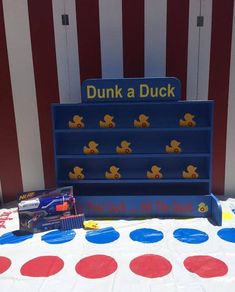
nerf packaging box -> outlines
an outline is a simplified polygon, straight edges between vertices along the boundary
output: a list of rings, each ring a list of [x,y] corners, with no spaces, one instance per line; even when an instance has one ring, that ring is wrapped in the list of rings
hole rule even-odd
[[[33,233],[46,231],[54,229],[59,229],[61,222],[60,217],[65,216],[74,215],[76,212],[75,199],[73,195],[73,186],[65,186],[67,187],[56,188],[36,191],[26,192],[18,194],[18,206],[19,220],[20,230],[23,231]]]

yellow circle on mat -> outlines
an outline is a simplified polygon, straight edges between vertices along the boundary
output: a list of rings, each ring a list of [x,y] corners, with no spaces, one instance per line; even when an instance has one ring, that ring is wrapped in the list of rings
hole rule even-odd
[[[234,216],[232,212],[231,212],[225,211],[227,212],[222,212],[222,220],[233,220],[234,218]]]

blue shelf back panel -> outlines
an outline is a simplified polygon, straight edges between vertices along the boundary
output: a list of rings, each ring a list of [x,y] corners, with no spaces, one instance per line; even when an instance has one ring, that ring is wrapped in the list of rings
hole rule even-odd
[[[126,141],[130,143],[129,147],[131,148],[132,152],[137,154],[154,153],[166,153],[165,146],[170,146],[171,140],[176,140],[180,143],[180,147],[183,153],[210,153],[210,144],[211,138],[210,133],[210,129],[206,128],[206,129],[201,128],[200,130],[190,129],[184,129],[174,130],[172,129],[163,131],[161,130],[149,129],[115,130],[88,130],[90,131],[71,130],[63,132],[56,132],[56,155],[71,154],[83,154],[83,147],[88,145],[89,141],[94,141],[98,144],[97,148],[101,154],[112,154],[116,153],[116,146],[120,147],[121,141]]]
[[[114,155],[111,157],[104,157],[97,155],[88,157],[84,155],[83,157],[79,156],[68,158],[62,158],[57,160],[58,170],[58,176],[59,180],[64,180],[68,179],[68,173],[73,170],[75,166],[82,168],[85,179],[105,179],[105,172],[109,170],[111,165],[118,166],[122,179],[146,179],[147,171],[151,171],[151,166],[156,165],[162,169],[160,171],[163,176],[163,179],[178,179],[182,178],[182,172],[185,171],[188,165],[192,165],[196,167],[200,179],[209,179],[209,157],[205,156],[197,157],[190,156],[180,157],[182,155],[170,155],[169,158],[163,157],[146,156],[142,157],[140,155],[136,157],[132,155],[126,155],[129,157]]]
[[[211,155],[213,116],[213,101],[180,101],[158,102],[149,101],[145,103],[135,102],[69,104],[53,105],[53,117],[57,179],[58,185],[72,185],[76,195],[90,197],[95,195],[103,197],[104,203],[113,197],[124,197],[123,201],[131,194],[132,198],[136,196],[168,196],[173,195],[186,197],[190,195],[201,196],[211,194]],[[112,165],[118,167],[122,178],[118,180],[105,180],[105,172],[109,170]],[[199,175],[198,179],[183,179],[182,174],[189,164],[195,166]],[[160,167],[163,178],[157,180],[149,179],[145,176],[154,164]],[[196,127],[180,127],[179,122],[187,112],[193,115]],[[138,120],[140,114],[144,114],[148,117],[149,127],[144,129],[134,128],[134,120]],[[132,154],[116,154],[116,147],[121,145],[122,140],[129,141]],[[96,141],[99,154],[85,155],[82,150],[91,141]],[[78,129],[69,129],[69,121],[73,122],[74,115],[78,115],[83,118],[84,128]],[[180,142],[181,153],[166,153],[165,147],[170,145],[171,140],[176,140]],[[84,180],[69,180],[69,174],[77,166],[83,169]],[[114,128],[100,129],[99,122],[104,120],[106,114],[113,116]]]
[[[173,195],[204,195],[209,193],[209,187],[208,180],[198,182],[195,180],[190,180],[190,182],[183,181],[181,180],[177,180],[170,182],[167,180],[161,182],[153,180],[134,180],[130,183],[124,180],[116,181],[101,182],[98,180],[93,180],[92,182],[80,181],[62,181],[58,183],[62,186],[67,185],[73,185],[74,190],[74,194],[79,196],[82,195],[87,196],[98,195],[106,197],[107,196],[118,196],[122,195],[126,196],[131,195],[135,196],[136,195]]]
[[[99,121],[103,119],[106,114],[108,114],[114,117],[113,121],[115,122],[117,128],[134,128],[134,120],[138,119],[140,114],[144,114],[149,117],[150,128],[168,128],[172,127],[174,128],[179,127],[179,120],[184,118],[185,113],[190,113],[195,116],[194,120],[196,121],[197,127],[212,127],[212,101],[180,101],[178,102],[172,102],[158,103],[154,102],[142,103],[123,103],[111,104],[107,103],[97,104],[72,104],[55,105],[53,106],[54,116],[54,123],[55,129],[68,129],[69,121],[72,121],[74,116],[77,115],[81,116],[85,125],[85,129],[99,129]]]

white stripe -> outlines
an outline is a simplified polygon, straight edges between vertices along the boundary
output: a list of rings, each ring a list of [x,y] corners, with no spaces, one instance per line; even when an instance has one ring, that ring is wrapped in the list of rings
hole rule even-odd
[[[200,28],[200,40],[199,55],[198,78],[198,99],[206,100],[208,99],[209,81],[210,56],[211,42],[211,37],[212,15],[212,0],[201,0],[201,14],[204,18],[204,23],[203,27]]]
[[[44,188],[44,183],[42,159],[37,106],[34,75],[31,44],[29,24],[27,0],[16,1],[14,0],[4,0],[3,2],[6,37],[8,52],[10,72],[14,107],[16,122],[17,135],[19,148],[20,163],[24,190],[29,190],[41,188]]]
[[[100,34],[101,50],[102,78],[123,78],[123,49],[122,26],[122,0],[100,0],[99,3]]]
[[[234,124],[235,126],[235,4],[234,6],[233,20],[232,41],[230,71],[229,92],[228,107],[227,132],[226,151],[226,156],[225,179],[225,194],[231,196],[235,197],[235,178],[234,174],[235,166],[235,157],[234,153],[235,137],[235,129]]]
[[[192,99],[196,99],[197,97],[198,68],[199,48],[199,29],[197,26],[197,17],[200,13],[200,1],[196,0],[190,0],[189,5],[189,18],[188,39],[188,58],[187,63],[188,61],[187,68],[187,99],[191,100]]]
[[[66,27],[66,37],[67,53],[68,59],[67,57],[68,65],[69,91],[68,102],[80,102],[81,100],[80,76],[80,71],[79,60],[78,49],[77,28],[76,11],[76,7],[75,0],[66,0],[65,3],[65,13],[69,15],[69,25],[64,27]]]
[[[167,1],[163,0],[145,0],[145,29],[144,33],[145,37],[145,76],[148,77],[165,76],[166,72],[166,37],[167,15]]]
[[[188,55],[187,78],[187,99],[193,99],[208,100],[209,73],[210,54],[211,38],[211,33],[212,11],[212,0],[190,0],[189,19],[188,46]],[[203,27],[197,27],[197,16],[203,16]]]
[[[70,92],[69,79],[68,58],[66,35],[66,26],[62,26],[62,14],[65,14],[65,5],[63,0],[52,0],[53,12],[54,31],[55,35],[56,54],[57,66],[58,80],[59,86],[60,102],[69,102]]]

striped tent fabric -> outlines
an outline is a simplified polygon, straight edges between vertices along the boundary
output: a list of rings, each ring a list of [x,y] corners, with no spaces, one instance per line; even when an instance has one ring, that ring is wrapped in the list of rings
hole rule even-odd
[[[51,103],[75,103],[81,101],[80,91],[82,82],[88,78],[109,78],[174,76],[180,79],[182,86],[182,98],[190,100],[215,100],[212,190],[216,195],[235,195],[234,171],[235,167],[234,147],[235,143],[235,51],[235,27],[234,0],[66,0],[44,0],[38,1],[28,0],[0,0],[0,152],[0,197],[3,202],[14,200],[18,192],[53,187],[55,183],[55,168],[54,163],[51,112]],[[67,19],[67,23],[62,22],[62,18]]]

